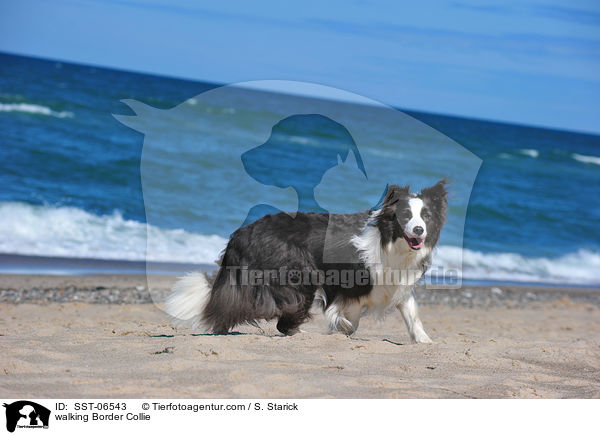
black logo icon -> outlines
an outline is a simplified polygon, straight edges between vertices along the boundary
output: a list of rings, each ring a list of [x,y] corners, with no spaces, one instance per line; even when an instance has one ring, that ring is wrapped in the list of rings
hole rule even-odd
[[[6,427],[9,432],[14,432],[16,427],[23,428],[48,428],[51,411],[43,406],[31,401],[22,400],[7,404],[2,405],[6,408]]]

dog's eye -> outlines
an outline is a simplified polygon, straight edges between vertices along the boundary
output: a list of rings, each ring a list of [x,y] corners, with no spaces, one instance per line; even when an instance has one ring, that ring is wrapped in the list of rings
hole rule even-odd
[[[402,219],[410,219],[411,215],[411,211],[409,210],[403,210],[399,212],[399,217]]]
[[[425,212],[422,214],[422,218],[425,220],[427,220],[431,219],[432,216],[431,215],[429,212]]]

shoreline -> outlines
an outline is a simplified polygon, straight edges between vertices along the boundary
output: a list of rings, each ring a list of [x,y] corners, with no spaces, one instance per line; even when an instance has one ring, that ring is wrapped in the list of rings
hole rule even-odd
[[[42,304],[76,302],[115,304],[142,304],[162,301],[169,293],[178,275],[113,274],[68,275],[0,274],[0,303],[33,303]],[[489,307],[502,307],[517,308],[522,304],[550,302],[567,298],[575,303],[583,303],[600,307],[600,288],[564,287],[536,285],[517,285],[496,283],[486,285],[471,285],[465,284],[459,289],[429,289],[419,284],[415,289],[416,300],[422,305],[436,305],[459,306],[476,308]],[[148,280],[149,276],[152,284],[152,293],[148,289]]]
[[[48,275],[65,276],[108,275],[113,274],[132,275],[149,273],[175,275],[184,273],[191,270],[211,271],[217,267],[213,264],[166,262],[151,262],[132,260],[117,260],[86,258],[55,257],[0,253],[0,276],[5,275]]]
[[[57,257],[0,253],[0,279],[7,275],[35,276],[40,275],[49,276],[138,275],[147,275],[151,276],[164,275],[180,276],[191,271],[198,271],[211,272],[218,269],[217,263],[193,263],[133,260],[122,260],[74,257]],[[595,290],[600,289],[600,282],[594,284],[584,283],[546,282],[535,279],[528,281],[513,281],[505,279],[479,279],[461,278],[461,287],[487,287],[498,286],[523,288],[528,287],[568,289],[582,289]],[[428,280],[427,275],[422,280]],[[433,276],[428,278],[433,280]]]

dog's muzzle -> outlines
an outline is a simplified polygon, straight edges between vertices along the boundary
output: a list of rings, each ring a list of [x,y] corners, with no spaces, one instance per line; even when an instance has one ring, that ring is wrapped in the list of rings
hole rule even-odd
[[[408,237],[406,233],[403,233],[403,237],[407,242],[410,248],[414,250],[418,250],[421,249],[424,244],[425,238],[419,237]]]

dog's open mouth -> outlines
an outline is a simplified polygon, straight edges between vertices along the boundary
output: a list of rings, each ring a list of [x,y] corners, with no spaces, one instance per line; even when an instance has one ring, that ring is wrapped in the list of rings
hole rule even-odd
[[[418,250],[423,246],[424,242],[424,238],[410,238],[405,234],[403,234],[403,236],[412,250]]]

